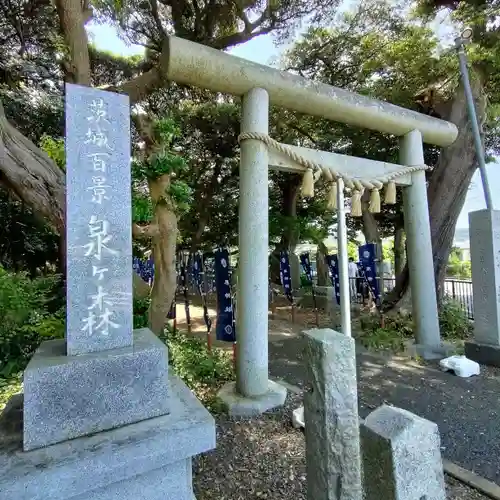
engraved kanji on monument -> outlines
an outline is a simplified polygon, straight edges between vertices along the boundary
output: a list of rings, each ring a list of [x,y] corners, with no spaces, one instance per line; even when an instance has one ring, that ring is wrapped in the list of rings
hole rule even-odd
[[[130,144],[130,117],[129,100],[127,96],[72,84],[66,84],[66,152],[67,184],[66,207],[67,235],[67,328],[66,339],[68,355],[76,355],[130,346],[133,342],[131,203]]]

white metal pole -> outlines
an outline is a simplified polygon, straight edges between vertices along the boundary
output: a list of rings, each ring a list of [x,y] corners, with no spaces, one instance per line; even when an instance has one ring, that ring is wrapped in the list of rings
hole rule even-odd
[[[472,129],[476,153],[476,157],[478,162],[487,210],[493,210],[493,205],[491,192],[488,180],[485,159],[484,150],[476,112],[474,100],[471,88],[464,45],[464,40],[458,37],[455,41],[458,54],[460,68],[466,99],[470,123]]]
[[[432,349],[441,345],[438,316],[430,226],[425,171],[412,172],[412,185],[404,188],[404,211],[405,229],[407,237],[407,249],[411,288],[412,308],[415,330],[416,343],[424,348],[427,352],[424,357],[434,357]],[[401,139],[400,159],[402,164],[411,166],[424,164],[422,136],[419,131],[413,130]]]
[[[268,392],[268,235],[268,216],[269,212],[268,191],[268,148],[262,141],[246,139],[241,144],[239,216],[239,251],[237,337],[238,344],[237,379],[236,384],[238,393],[246,397],[255,397],[263,395]],[[244,95],[242,105],[241,133],[256,132],[268,134],[269,96],[264,89],[254,88]]]
[[[351,329],[350,298],[348,266],[348,253],[347,249],[348,245],[344,193],[344,182],[342,178],[338,178],[337,183],[337,233],[338,255],[338,260],[340,287],[341,328],[343,333],[347,336],[352,336]]]

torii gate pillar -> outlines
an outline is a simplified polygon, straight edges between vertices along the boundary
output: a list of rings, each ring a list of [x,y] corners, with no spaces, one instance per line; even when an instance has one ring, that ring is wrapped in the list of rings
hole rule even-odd
[[[407,239],[407,258],[410,276],[412,310],[415,332],[415,351],[425,359],[434,359],[443,357],[446,349],[441,345],[438,315],[432,250],[425,171],[412,172],[412,184],[404,189],[404,212],[405,228]],[[422,136],[418,130],[413,130],[401,138],[400,163],[409,166],[424,164]]]
[[[236,327],[238,343],[236,382],[224,386],[218,396],[227,404],[230,414],[237,416],[249,416],[262,413],[272,408],[283,405],[286,397],[286,388],[268,379],[268,292],[269,288],[268,273],[269,199],[268,169],[269,161],[268,148],[262,141],[248,139],[241,142],[240,173],[239,224],[239,251],[237,313],[237,323]],[[241,133],[256,132],[268,134],[269,95],[265,89],[253,88],[243,96],[242,107]]]

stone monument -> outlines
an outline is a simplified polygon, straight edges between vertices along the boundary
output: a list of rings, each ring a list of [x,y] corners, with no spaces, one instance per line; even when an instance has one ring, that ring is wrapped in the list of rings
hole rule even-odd
[[[469,213],[469,232],[470,236],[473,294],[474,324],[474,340],[465,344],[465,353],[467,357],[480,363],[500,367],[500,210],[481,210]]]
[[[66,89],[67,227],[67,319],[65,339],[43,342],[24,372],[24,411],[19,411],[20,398],[15,398],[6,408],[0,421],[0,442],[8,444],[0,453],[0,490],[5,497],[20,500],[79,500],[90,499],[193,500],[191,477],[191,457],[215,447],[215,421],[180,380],[168,372],[168,355],[166,346],[148,329],[133,330],[129,97],[95,89],[68,84]],[[23,423],[15,421],[23,416]]]

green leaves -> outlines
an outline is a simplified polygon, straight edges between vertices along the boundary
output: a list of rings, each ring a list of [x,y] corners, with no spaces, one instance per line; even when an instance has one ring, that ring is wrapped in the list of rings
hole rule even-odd
[[[143,159],[136,158],[132,163],[132,178],[136,183],[142,180],[152,179],[153,180],[165,175],[173,175],[183,173],[187,168],[187,164],[184,158],[179,154],[173,150],[174,144],[179,138],[180,132],[180,128],[176,122],[170,118],[158,119],[153,124],[153,140],[156,146],[149,146],[152,151],[147,158]]]
[[[64,335],[65,311],[61,309],[52,315],[47,312],[53,295],[60,284],[59,277],[55,275],[49,277],[30,280],[25,273],[12,273],[0,268],[0,377],[8,377],[24,368],[28,360],[42,340],[46,340],[50,338],[60,338]]]
[[[40,142],[40,146],[42,150],[46,152],[49,157],[58,165],[61,170],[65,171],[65,143],[64,139],[55,139],[48,135],[44,134],[41,138]]]
[[[169,188],[168,193],[171,199],[175,203],[177,212],[179,213],[179,215],[184,213],[188,211],[191,203],[193,202],[193,191],[189,185],[185,181],[176,180],[171,183]]]
[[[147,194],[135,191],[133,191],[132,196],[132,218],[133,222],[138,223],[146,223],[151,221],[153,214],[153,209],[151,199]]]
[[[184,171],[186,168],[186,161],[180,156],[165,149],[162,149],[149,157],[145,167],[145,175],[149,178],[155,179],[163,175],[170,175]]]

